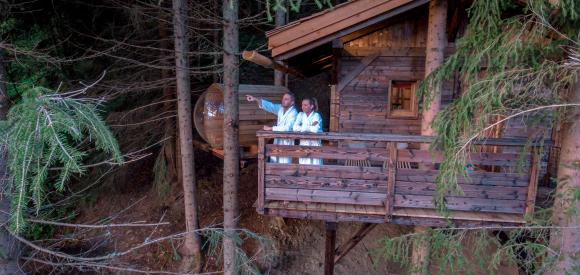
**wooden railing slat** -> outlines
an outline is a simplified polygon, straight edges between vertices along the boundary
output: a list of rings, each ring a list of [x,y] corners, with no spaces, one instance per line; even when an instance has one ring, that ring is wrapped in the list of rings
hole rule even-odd
[[[524,214],[525,201],[509,200],[486,199],[472,198],[468,198],[446,197],[446,207],[450,210],[462,211],[485,212],[513,213]],[[395,207],[418,208],[434,209],[433,200],[433,196],[409,195],[403,195],[395,194]]]
[[[382,161],[386,161],[388,157],[387,153],[383,150],[371,148],[362,148],[358,149],[352,148],[346,148],[327,146],[321,146],[317,147],[313,146],[302,146],[282,145],[268,144],[266,147],[266,156],[272,156],[301,157],[342,160],[359,160]]]
[[[434,137],[430,136],[408,135],[386,134],[377,134],[367,133],[363,134],[359,133],[338,133],[334,132],[316,133],[286,132],[258,131],[256,136],[271,139],[275,138],[298,139],[311,139],[334,140],[338,141],[343,140],[371,141],[394,142],[419,143],[430,143],[434,141]],[[474,144],[479,144],[503,146],[542,146],[551,144],[550,140],[536,141],[529,141],[528,139],[518,138],[487,138],[483,140],[474,141]]]
[[[370,180],[387,181],[387,175],[382,167],[359,167],[335,165],[310,165],[288,164],[268,163],[265,170],[267,177],[268,175],[285,176],[300,176],[323,177],[334,178],[353,179]]]
[[[269,175],[265,182],[265,187],[268,188],[270,187],[285,188],[317,190],[349,191],[384,193],[387,193],[387,181],[368,180],[350,179],[345,179],[324,177],[292,176],[285,176]]]

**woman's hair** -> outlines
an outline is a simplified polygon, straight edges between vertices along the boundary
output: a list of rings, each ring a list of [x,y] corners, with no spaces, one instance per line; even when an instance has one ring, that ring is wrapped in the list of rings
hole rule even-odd
[[[319,111],[318,110],[318,103],[316,98],[312,97],[306,97],[302,100],[305,101],[303,100],[308,100],[313,107],[312,111],[315,112]]]

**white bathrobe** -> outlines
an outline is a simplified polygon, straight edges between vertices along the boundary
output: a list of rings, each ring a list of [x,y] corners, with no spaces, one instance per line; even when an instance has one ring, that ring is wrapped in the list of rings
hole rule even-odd
[[[275,104],[262,98],[259,102],[259,107],[264,110],[273,114],[277,115],[277,124],[273,127],[272,131],[278,132],[291,131],[296,118],[298,112],[294,106],[290,107],[285,113],[281,105],[282,104]],[[270,157],[271,162],[284,163],[292,163],[292,158],[288,157]],[[274,139],[274,144],[283,145],[294,145],[294,139]]]
[[[308,116],[304,112],[300,112],[297,117],[295,122],[293,126],[293,131],[298,132],[302,132],[321,133],[323,130],[322,119],[320,114],[316,112],[311,112]],[[323,163],[322,159],[304,158],[299,158],[299,164],[322,165]],[[307,146],[321,146],[321,140],[311,139],[300,139],[300,145]],[[319,122],[315,125],[312,125],[316,122]]]

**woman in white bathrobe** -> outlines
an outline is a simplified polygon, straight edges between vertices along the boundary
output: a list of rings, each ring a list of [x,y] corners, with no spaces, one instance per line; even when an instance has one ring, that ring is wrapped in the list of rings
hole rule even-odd
[[[282,96],[281,104],[276,104],[262,98],[257,98],[247,94],[247,101],[252,102],[258,102],[258,107],[277,116],[277,123],[273,126],[264,126],[263,130],[278,132],[286,132],[291,131],[297,115],[298,113],[294,106],[295,100],[295,96],[291,93],[287,93]],[[273,156],[269,158],[271,162],[288,164],[293,162],[291,157],[275,157]],[[274,139],[274,144],[281,145],[294,145],[294,139],[278,139]]]
[[[305,98],[302,102],[302,112],[299,113],[293,126],[293,131],[298,132],[302,132],[321,133],[323,130],[322,119],[321,115],[317,111],[317,102],[315,98]],[[319,165],[323,165],[322,159],[306,158],[299,158],[299,164]],[[311,139],[300,139],[300,145],[307,146],[321,146],[321,140]]]

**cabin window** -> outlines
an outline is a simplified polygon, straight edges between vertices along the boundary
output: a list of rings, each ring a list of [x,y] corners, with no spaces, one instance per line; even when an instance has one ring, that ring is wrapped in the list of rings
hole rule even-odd
[[[389,101],[389,117],[400,118],[416,118],[418,113],[417,111],[418,109],[416,95],[416,81],[398,81],[394,80],[390,82]]]

